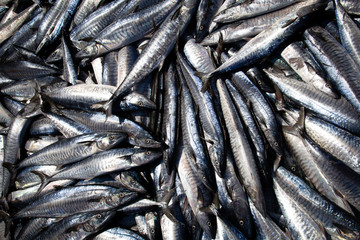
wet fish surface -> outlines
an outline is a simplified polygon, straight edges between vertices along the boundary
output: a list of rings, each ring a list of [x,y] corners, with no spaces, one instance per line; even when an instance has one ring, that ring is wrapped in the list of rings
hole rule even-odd
[[[228,239],[360,239],[360,78],[359,24],[360,4],[355,0],[288,0],[274,1],[252,0],[56,0],[16,1],[0,0],[0,239]]]

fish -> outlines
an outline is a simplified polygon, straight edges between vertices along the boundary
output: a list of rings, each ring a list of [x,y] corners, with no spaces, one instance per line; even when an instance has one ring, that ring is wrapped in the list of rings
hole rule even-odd
[[[359,70],[357,65],[351,56],[347,52],[343,46],[339,43],[326,31],[320,27],[314,27],[306,30],[304,33],[306,39],[305,42],[323,68],[324,68],[333,86],[335,86],[342,95],[359,111],[358,96],[359,96],[356,76],[357,76]]]
[[[237,113],[234,104],[233,104],[229,93],[224,82],[221,80],[217,80],[217,87],[220,95],[221,105],[226,124],[227,131],[230,139],[231,149],[233,153],[236,166],[242,180],[246,192],[250,197],[253,201],[255,205],[261,213],[265,213],[265,203],[264,196],[262,192],[262,187],[258,170],[256,166],[255,157],[252,151],[248,141],[247,137],[244,133],[240,118]]]
[[[31,5],[31,6],[24,10],[19,14],[5,23],[2,23],[0,26],[0,34],[1,32],[0,43],[1,43],[8,39],[30,16],[35,10],[37,7],[37,5],[35,4]]]
[[[39,151],[24,159],[19,163],[17,167],[20,168],[39,165],[55,165],[60,166],[74,162],[75,162],[90,156],[95,153],[109,149],[121,142],[125,138],[123,134],[99,133],[91,133],[77,136],[60,140],[46,147]]]
[[[316,0],[307,2],[294,12],[285,16],[277,21],[268,28],[250,40],[233,56],[220,66],[211,72],[203,76],[203,80],[205,83],[203,89],[204,92],[208,85],[207,81],[223,74],[243,68],[248,66],[270,54],[277,49],[277,47],[301,28],[306,21],[305,20],[311,19],[311,13],[318,11],[324,6]]]
[[[37,217],[66,217],[78,213],[98,212],[111,210],[124,204],[132,201],[137,195],[136,193],[123,189],[118,189],[106,186],[88,185],[90,186],[75,186],[62,189],[56,192],[45,195],[43,198],[38,199],[16,213],[12,218]],[[63,209],[63,211],[58,211],[59,209]]]

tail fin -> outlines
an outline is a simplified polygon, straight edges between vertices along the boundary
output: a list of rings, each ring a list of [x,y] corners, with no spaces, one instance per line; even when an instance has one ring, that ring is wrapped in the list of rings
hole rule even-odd
[[[30,172],[35,174],[41,178],[41,184],[36,194],[39,194],[46,186],[50,181],[50,177],[45,174],[41,172],[37,171],[33,170],[35,171],[32,171]]]

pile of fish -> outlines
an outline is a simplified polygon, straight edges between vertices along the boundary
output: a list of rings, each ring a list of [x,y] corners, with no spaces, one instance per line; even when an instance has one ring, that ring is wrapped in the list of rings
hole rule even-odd
[[[360,239],[360,1],[355,0],[43,0],[0,0],[0,239],[337,239]]]

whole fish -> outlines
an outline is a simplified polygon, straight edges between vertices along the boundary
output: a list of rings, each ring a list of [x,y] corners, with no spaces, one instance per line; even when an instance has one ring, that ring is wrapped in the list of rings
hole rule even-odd
[[[314,54],[316,58],[325,70],[331,82],[346,99],[360,112],[360,103],[359,98],[360,94],[360,90],[358,86],[358,81],[357,77],[360,72],[359,67],[343,46],[334,39],[327,31],[320,27],[313,27],[305,31],[304,35],[306,39],[305,42],[309,48]]]
[[[61,140],[44,148],[21,161],[18,165],[19,169],[20,168],[31,166],[42,165],[56,165],[60,166],[81,160],[95,153],[102,151],[107,150],[111,148],[119,143],[124,140],[124,134],[100,133],[94,133],[92,134],[87,134]]]
[[[114,99],[122,97],[128,93],[132,87],[139,83],[149,74],[157,67],[162,67],[163,62],[176,43],[176,39],[179,34],[179,26],[182,20],[182,15],[176,16],[179,12],[175,12],[171,17],[164,21],[158,30],[151,39],[134,64],[132,69],[122,83],[116,90],[110,98],[105,102],[103,107],[106,112],[111,112]]]
[[[225,73],[246,67],[263,58],[276,50],[277,47],[301,28],[307,22],[304,20],[309,20],[312,12],[313,13],[325,6],[317,0],[313,0],[305,3],[294,12],[280,19],[268,28],[246,43],[237,53],[216,69],[202,77],[205,82],[203,89],[205,91],[207,87],[209,79],[215,78]]]
[[[215,16],[214,21],[217,22],[224,23],[236,21],[258,16],[267,13],[281,9],[300,1],[291,1],[287,0],[275,1],[270,1],[256,0],[258,1],[245,2],[232,7],[226,9],[221,12]]]
[[[4,23],[0,25],[0,34],[1,32],[0,43],[1,43],[8,39],[16,30],[20,28],[20,27],[30,16],[37,7],[37,5],[35,4],[31,5],[31,6],[24,10],[19,14],[15,17]]]
[[[352,215],[333,204],[329,201],[322,197],[307,185],[300,179],[283,168],[281,167],[277,169],[275,180],[276,192],[278,189],[288,196],[294,204],[308,214],[315,220],[323,225],[330,235],[342,237],[346,236],[352,239],[356,239],[356,236],[358,236],[360,227],[359,223]],[[283,214],[287,214],[285,210]],[[280,200],[280,195],[277,200]]]
[[[292,238],[297,239],[321,239],[326,240],[325,234],[321,230],[314,220],[302,209],[297,205],[295,201],[291,199],[292,196],[287,194],[282,188],[276,180],[274,180],[274,186],[276,195],[285,218],[286,224],[290,232]]]
[[[13,218],[38,217],[66,217],[76,213],[99,212],[111,210],[132,201],[137,195],[136,193],[123,189],[118,189],[105,186],[90,185],[88,186],[75,186],[62,189],[53,193],[51,193],[33,202],[26,207],[17,212]]]
[[[76,57],[83,57],[98,56],[108,52],[125,46],[142,38],[156,26],[160,24],[163,20],[174,8],[179,1],[180,0],[166,0],[168,1],[163,1],[147,9],[132,14],[127,17],[119,19],[108,26],[97,35],[92,42],[89,43],[84,49],[77,53]]]
[[[247,137],[244,133],[240,118],[237,114],[236,109],[232,101],[229,93],[226,88],[225,83],[221,80],[217,80],[217,85],[220,96],[221,104],[222,109],[226,124],[226,127],[229,134],[230,141],[231,147],[236,165],[245,188],[247,193],[250,197],[258,209],[261,213],[265,214],[265,203],[264,196],[262,192],[262,186],[260,181],[260,177],[256,166],[255,157],[253,153],[250,145],[248,141]]]

